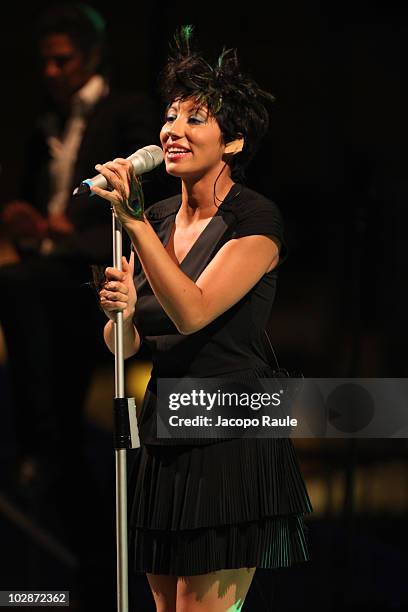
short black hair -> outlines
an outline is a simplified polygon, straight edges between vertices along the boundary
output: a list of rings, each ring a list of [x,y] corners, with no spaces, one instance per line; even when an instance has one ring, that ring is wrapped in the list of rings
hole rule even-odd
[[[262,90],[252,78],[241,71],[235,49],[224,49],[213,66],[196,51],[190,50],[191,26],[184,26],[175,37],[175,42],[167,63],[161,75],[160,87],[165,103],[169,104],[176,100],[194,99],[201,106],[206,106],[210,114],[217,120],[225,143],[244,137],[244,146],[242,152],[235,155],[232,160],[232,177],[236,180],[243,180],[245,168],[255,154],[269,126],[269,114],[264,101],[274,101],[274,96]]]
[[[105,34],[106,26],[103,17],[92,7],[86,4],[80,3],[61,3],[51,7],[42,14],[37,21],[34,33],[36,40],[41,40],[52,34],[64,34],[68,35],[76,47],[87,57],[96,48],[103,50],[105,42]]]

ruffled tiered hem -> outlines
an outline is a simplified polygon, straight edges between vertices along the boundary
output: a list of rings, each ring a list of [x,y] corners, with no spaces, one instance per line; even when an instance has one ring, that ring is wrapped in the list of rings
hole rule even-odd
[[[135,572],[183,576],[198,575],[224,569],[232,569],[246,567],[271,568],[286,567],[308,560],[308,556],[305,532],[306,528],[301,517],[275,517],[249,523],[180,531],[164,531],[136,528],[133,533],[132,564]]]
[[[307,560],[306,528],[302,517],[312,510],[291,439],[275,439],[234,439],[204,446],[143,446],[138,450],[130,487],[132,497],[130,513],[130,551],[134,571],[182,575],[194,575],[224,569],[243,567],[260,567],[267,568],[284,567]]]

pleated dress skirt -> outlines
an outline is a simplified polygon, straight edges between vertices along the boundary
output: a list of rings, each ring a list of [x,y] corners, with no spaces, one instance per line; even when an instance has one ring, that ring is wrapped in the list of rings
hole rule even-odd
[[[268,439],[233,439],[199,446],[183,445],[172,446],[144,445],[138,450],[130,483],[129,549],[130,563],[135,572],[182,576],[197,575],[221,570],[246,567],[269,568],[285,567],[308,560],[307,527],[303,519],[312,509],[292,441],[287,438]]]

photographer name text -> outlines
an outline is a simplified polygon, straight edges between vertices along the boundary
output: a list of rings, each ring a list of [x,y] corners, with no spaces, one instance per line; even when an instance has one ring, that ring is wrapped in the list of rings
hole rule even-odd
[[[298,423],[296,419],[289,416],[278,418],[273,418],[268,415],[264,415],[260,418],[226,418],[219,415],[216,419],[206,416],[199,415],[192,418],[180,417],[177,415],[171,415],[168,420],[170,426],[175,427],[197,427],[201,428],[220,427],[234,427],[238,428],[263,427],[296,427]]]

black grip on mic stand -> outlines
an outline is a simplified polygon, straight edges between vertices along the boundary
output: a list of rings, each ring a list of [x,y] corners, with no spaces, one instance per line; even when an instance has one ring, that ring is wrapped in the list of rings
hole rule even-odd
[[[116,450],[137,448],[140,446],[137,423],[135,402],[134,398],[114,398],[114,447]]]

